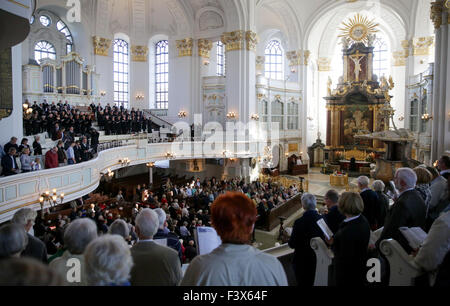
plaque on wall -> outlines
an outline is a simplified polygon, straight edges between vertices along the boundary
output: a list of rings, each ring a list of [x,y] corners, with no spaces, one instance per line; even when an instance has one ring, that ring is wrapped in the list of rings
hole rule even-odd
[[[12,59],[11,48],[7,48],[0,51],[0,120],[7,117],[11,115],[13,109],[12,84]]]
[[[296,143],[294,144],[289,144],[288,148],[289,150],[289,152],[298,152],[298,144]]]

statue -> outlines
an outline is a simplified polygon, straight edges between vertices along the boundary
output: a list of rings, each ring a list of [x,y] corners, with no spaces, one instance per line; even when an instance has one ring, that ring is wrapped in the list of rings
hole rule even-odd
[[[386,77],[383,75],[380,79],[380,87],[383,91],[387,91],[389,87],[388,83],[387,82]]]
[[[395,86],[395,82],[394,84],[393,79],[391,75],[389,78],[389,82],[388,80],[389,84],[389,89],[392,90]]]
[[[366,56],[364,55],[363,55],[358,52],[354,55],[350,57],[353,61],[355,65],[355,71],[354,69],[355,77],[355,81],[358,82],[359,82],[359,75],[362,70],[361,67],[361,63],[360,65],[361,60]]]
[[[367,37],[368,42],[368,46],[371,47],[375,46],[374,45],[374,43],[376,39],[376,35],[374,34],[369,34]]]
[[[332,84],[332,80],[330,76],[328,77],[327,88],[327,92],[328,96],[331,96],[332,95],[331,88]]]
[[[348,37],[342,37],[341,41],[341,45],[342,44],[344,49],[348,49],[349,48],[350,40]]]

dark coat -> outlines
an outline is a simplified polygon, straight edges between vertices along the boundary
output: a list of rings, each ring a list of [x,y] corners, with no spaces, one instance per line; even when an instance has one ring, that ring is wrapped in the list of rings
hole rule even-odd
[[[47,264],[47,250],[45,245],[42,241],[35,237],[27,233],[28,239],[28,243],[25,249],[20,256],[25,257],[31,257],[36,259],[46,264]]]
[[[329,210],[328,214],[323,215],[323,217],[328,226],[333,233],[336,233],[338,230],[340,225],[345,218],[345,216],[340,213],[338,209],[338,205],[334,206]]]
[[[362,214],[364,215],[369,223],[371,229],[374,230],[378,229],[381,222],[381,204],[379,199],[377,193],[372,190],[366,190],[360,194],[363,200],[364,204],[364,210]]]
[[[17,161],[15,157],[11,158],[12,157],[8,154],[4,156],[1,161],[2,171],[2,175],[7,176],[17,174],[17,173],[12,170],[14,169],[18,169]],[[14,165],[13,162],[13,158],[14,160]]]

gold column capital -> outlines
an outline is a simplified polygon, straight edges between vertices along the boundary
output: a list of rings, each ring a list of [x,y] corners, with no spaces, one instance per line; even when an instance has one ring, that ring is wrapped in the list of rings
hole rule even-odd
[[[256,47],[258,43],[259,39],[257,34],[255,32],[251,31],[247,31],[246,34],[245,38],[247,45],[247,50],[250,51],[256,51]]]
[[[305,50],[303,51],[304,65],[308,65],[309,61],[309,57],[311,53],[309,50]]]
[[[242,50],[243,49],[245,34],[246,33],[242,30],[236,30],[238,31],[228,32],[224,32],[221,37],[221,39],[222,43],[226,45],[226,50],[227,52],[231,51]]]
[[[431,5],[430,18],[433,23],[436,30],[440,28],[442,24],[442,15],[444,7],[444,2],[442,1],[435,1],[437,2],[432,2]],[[446,6],[448,3],[448,1],[446,1]]]
[[[431,37],[419,37],[413,38],[413,56],[429,55],[430,53],[431,46],[433,46],[434,42],[434,37],[430,36]]]
[[[193,39],[191,38],[185,38],[187,39],[180,40],[176,40],[176,44],[178,51],[178,55],[179,57],[192,56],[193,46]]]
[[[212,42],[211,40],[203,39],[199,39],[198,42],[198,53],[200,57],[209,58],[210,58],[210,52],[212,48]]]
[[[149,48],[145,46],[134,46],[134,44],[131,48],[132,61],[141,62],[146,62],[147,60],[147,59]]]
[[[403,49],[403,51],[399,51],[393,52],[394,66],[406,66],[406,59],[407,57],[404,51]]]
[[[111,39],[104,38],[97,36],[93,36],[93,40],[94,52],[95,55],[108,56],[109,49],[111,46]]]
[[[289,66],[297,66],[301,65],[302,61],[301,59],[302,55],[302,50],[293,50],[295,51],[290,51],[286,52],[286,57],[289,61]]]

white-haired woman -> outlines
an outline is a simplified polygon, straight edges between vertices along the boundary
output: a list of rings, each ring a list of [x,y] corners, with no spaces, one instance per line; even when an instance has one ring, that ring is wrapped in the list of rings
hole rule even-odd
[[[97,238],[97,227],[94,221],[85,217],[84,219],[77,219],[68,225],[64,232],[64,245],[66,249],[62,256],[52,261],[49,265],[51,269],[59,274],[65,280],[67,285],[87,285],[86,276],[84,269],[84,258],[83,254],[88,244],[92,241]],[[69,261],[74,259],[79,262],[82,269],[80,275],[80,280],[71,282],[67,278],[66,276],[68,272],[72,267]]]
[[[130,286],[129,277],[130,279],[130,273],[133,263],[129,246],[127,244],[122,237],[115,235],[104,235],[91,242],[87,247],[85,253],[85,262],[88,285],[95,286]]]
[[[128,242],[130,239],[130,229],[128,225],[124,220],[120,219],[116,219],[110,226],[109,228],[109,232],[108,233],[112,235],[118,235],[122,237]]]
[[[389,212],[389,199],[385,193],[384,192],[385,188],[385,184],[381,180],[377,180],[373,182],[372,187],[375,192],[378,196],[379,200],[379,204],[381,205],[380,218],[380,224],[378,224],[379,227],[383,227],[387,216]]]

